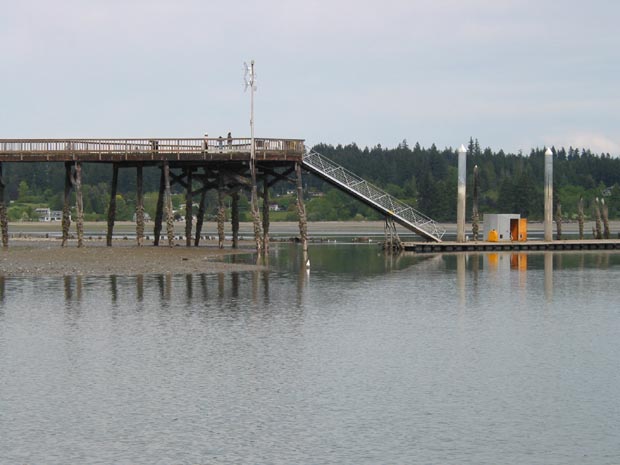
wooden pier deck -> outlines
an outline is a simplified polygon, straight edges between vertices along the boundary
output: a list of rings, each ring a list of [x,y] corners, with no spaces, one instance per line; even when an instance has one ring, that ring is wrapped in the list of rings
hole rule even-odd
[[[132,163],[154,164],[165,161],[174,162],[249,161],[251,154],[251,138],[217,138],[144,138],[122,139],[0,139],[0,162],[75,162]],[[299,139],[287,139],[255,138],[255,160],[260,161],[270,161],[301,162],[304,152],[304,141]]]
[[[439,243],[425,242],[403,242],[404,251],[409,251],[420,253],[453,252],[487,252],[510,251],[547,251],[606,250],[620,250],[620,239],[604,239],[600,240],[589,239],[585,240],[566,240],[544,241],[506,242],[471,241],[462,243],[451,241],[447,241]]]

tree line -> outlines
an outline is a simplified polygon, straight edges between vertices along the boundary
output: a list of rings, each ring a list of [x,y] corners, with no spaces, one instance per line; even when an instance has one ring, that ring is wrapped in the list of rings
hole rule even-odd
[[[412,147],[404,140],[395,148],[369,147],[361,148],[354,143],[346,145],[317,144],[313,149],[317,151],[437,221],[456,221],[457,153],[455,148],[422,147],[418,142]],[[467,146],[468,219],[471,215],[472,174],[474,166],[478,165],[480,184],[479,208],[481,213],[517,213],[532,220],[540,220],[543,216],[543,194],[544,148],[536,148],[527,153],[512,154],[481,147],[478,141],[472,138]],[[586,216],[593,216],[594,199],[603,198],[608,206],[610,219],[620,218],[620,159],[611,157],[609,153],[594,154],[589,149],[554,147],[554,203],[561,206],[564,219],[571,220],[577,218],[579,198],[583,198]],[[53,210],[62,210],[64,185],[64,165],[59,163],[5,163],[4,176],[11,220],[35,220],[34,208],[47,206]],[[304,182],[308,220],[381,219],[379,214],[316,177],[305,175]],[[86,220],[101,220],[105,218],[109,201],[112,166],[105,164],[86,164],[83,168],[83,195]],[[117,202],[117,219],[131,220],[135,210],[136,170],[120,169]],[[295,218],[295,203],[290,192],[293,186],[279,183],[272,188],[271,201],[283,212],[273,213],[273,220]],[[156,204],[160,172],[156,167],[144,168],[145,210],[153,217]],[[216,214],[217,196],[215,191],[209,191],[207,198],[207,216]],[[250,220],[247,196],[241,195],[241,219]],[[173,197],[174,204],[181,210],[184,203],[183,193],[178,187]]]
[[[378,145],[373,148],[361,148],[354,144],[336,146],[319,144],[314,149],[358,175],[384,189],[389,193],[411,205],[431,218],[441,221],[456,221],[457,175],[457,150],[453,148],[438,149],[434,144],[428,148],[421,147],[418,142],[411,148],[405,139],[394,149],[385,149]],[[467,149],[467,216],[471,217],[471,201],[474,166],[478,165],[480,184],[479,209],[481,213],[517,213],[532,220],[542,220],[544,207],[544,148],[536,148],[527,153],[508,154],[501,150],[495,152],[488,148],[482,149],[477,139],[470,139]],[[595,198],[604,199],[608,206],[610,218],[620,218],[620,159],[611,157],[609,153],[594,154],[589,149],[552,147],[554,163],[554,205],[561,205],[564,219],[571,220],[577,218],[579,198],[583,198],[586,216],[592,216]],[[322,189],[322,181],[313,181],[313,185]]]

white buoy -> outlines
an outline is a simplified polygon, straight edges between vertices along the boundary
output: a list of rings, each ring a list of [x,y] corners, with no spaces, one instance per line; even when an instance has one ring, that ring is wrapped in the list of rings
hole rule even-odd
[[[309,269],[310,269],[310,262],[309,257],[306,262],[306,268]]]

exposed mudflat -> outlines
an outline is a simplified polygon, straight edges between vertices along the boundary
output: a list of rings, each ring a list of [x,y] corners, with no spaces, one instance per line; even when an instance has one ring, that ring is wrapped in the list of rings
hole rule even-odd
[[[12,240],[8,249],[0,249],[0,275],[8,276],[116,275],[152,274],[173,273],[173,274],[198,273],[213,271],[252,270],[257,269],[252,249],[220,249],[213,245],[187,248],[179,245],[172,247],[147,245],[140,247],[126,241],[115,241],[112,247],[106,247],[104,241],[85,241],[85,247],[78,249],[74,240],[66,247],[60,247],[60,240],[31,239],[29,240]]]

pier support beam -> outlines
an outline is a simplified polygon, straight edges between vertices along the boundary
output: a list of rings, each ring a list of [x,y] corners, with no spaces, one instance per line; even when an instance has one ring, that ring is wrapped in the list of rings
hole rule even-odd
[[[4,181],[2,168],[2,164],[0,161],[0,225],[2,240],[2,245],[4,248],[8,248],[8,226],[7,209],[5,204],[4,195],[5,184]]]
[[[545,152],[544,187],[544,195],[545,199],[544,210],[544,240],[549,242],[553,240],[552,222],[553,216],[553,153],[548,147]]]
[[[305,259],[308,248],[307,220],[303,196],[303,190],[302,177],[301,164],[297,162],[295,164],[297,191],[297,210],[299,221],[300,239]]]
[[[136,175],[136,231],[137,245],[142,248],[144,241],[144,216],[144,206],[143,183],[143,166],[138,164]]]
[[[172,202],[171,194],[170,171],[168,162],[164,161],[163,171],[164,173],[164,183],[165,187],[164,189],[165,193],[164,197],[165,201],[165,206],[166,222],[167,232],[168,246],[173,248],[174,244],[174,220]]]
[[[462,144],[458,150],[458,181],[457,204],[457,234],[456,241],[461,243],[465,241],[465,212],[466,190],[466,149]]]
[[[195,235],[194,246],[197,247],[199,246],[200,240],[204,219],[205,212],[206,194],[206,187],[202,187],[201,194],[198,212],[197,215],[197,219]]]
[[[71,222],[70,211],[70,196],[72,185],[71,176],[72,178],[72,171],[71,162],[65,162],[65,174],[64,195],[64,199],[62,217],[62,239],[61,246],[64,247],[67,243],[69,236],[69,231]]]
[[[163,211],[165,188],[165,176],[163,164],[161,168],[160,183],[158,197],[156,207],[156,212],[154,222],[154,246],[159,246],[160,239],[162,227]]]
[[[269,212],[269,189],[268,178],[265,173],[263,183],[263,219],[262,223],[263,229],[263,249],[266,255],[269,251],[269,229],[270,225]]]
[[[239,193],[236,191],[231,194],[232,203],[231,208],[231,215],[232,237],[232,246],[235,250],[239,245]]]
[[[112,243],[113,231],[115,222],[116,210],[116,200],[118,180],[119,165],[115,162],[113,165],[113,172],[111,188],[110,199],[108,208],[107,223],[106,246],[111,247]]]
[[[77,247],[80,248],[84,246],[83,242],[84,230],[83,202],[82,189],[82,169],[81,162],[75,162],[75,174],[74,178],[76,197],[76,217],[77,240],[78,242]]]
[[[225,217],[224,194],[224,182],[222,173],[221,172],[217,175],[219,176],[218,195],[218,211],[217,218],[218,240],[218,246],[221,250],[224,246],[224,241],[225,237],[224,230]]]
[[[186,175],[187,182],[186,197],[185,219],[186,221],[185,229],[186,243],[186,247],[191,247],[192,225],[193,219],[192,202],[193,204],[192,193],[192,169],[190,166],[187,170]]]

